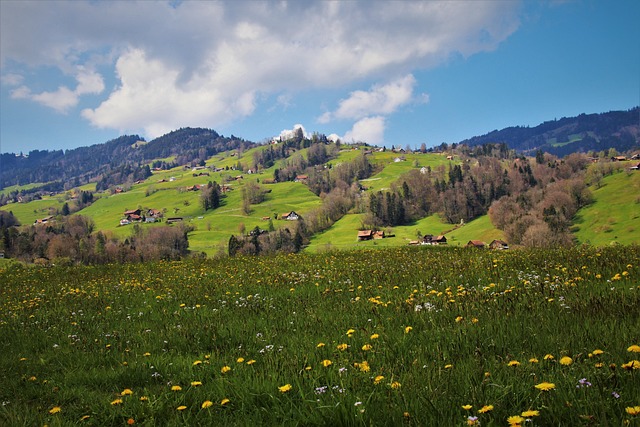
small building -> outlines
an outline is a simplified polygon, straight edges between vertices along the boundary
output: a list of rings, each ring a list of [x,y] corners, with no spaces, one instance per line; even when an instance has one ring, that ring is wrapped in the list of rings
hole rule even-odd
[[[288,212],[281,215],[281,219],[286,220],[294,221],[300,219],[300,217],[296,212],[292,211],[290,212]]]
[[[181,217],[170,217],[169,219],[168,217],[166,222],[169,224],[177,222],[182,222],[183,220],[183,218]]]
[[[134,210],[128,210],[123,213],[124,216],[126,217],[131,215],[135,215],[139,216],[141,215],[141,211],[140,209],[136,209]]]
[[[385,238],[385,232],[381,230],[379,231],[375,231],[373,234],[373,239],[381,239]]]
[[[373,237],[373,230],[360,230],[362,231],[358,231],[357,238],[358,241],[362,241],[371,240]]]
[[[46,224],[49,222],[53,221],[54,216],[48,216],[40,219],[36,219],[35,224]]]
[[[477,240],[471,240],[467,243],[466,247],[485,248],[485,246],[486,246],[484,242]]]
[[[294,181],[297,182],[306,182],[308,179],[308,175],[297,175]]]
[[[504,250],[509,249],[509,247],[508,243],[502,240],[496,239],[489,244],[489,248],[491,249]]]
[[[611,157],[611,161],[625,161],[628,159],[624,156],[613,156],[615,157]]]
[[[127,219],[121,219],[119,223],[121,227],[122,226],[129,225],[130,223],[131,222]]]
[[[439,235],[432,239],[432,244],[437,245],[442,245],[447,244],[447,238],[443,235]]]

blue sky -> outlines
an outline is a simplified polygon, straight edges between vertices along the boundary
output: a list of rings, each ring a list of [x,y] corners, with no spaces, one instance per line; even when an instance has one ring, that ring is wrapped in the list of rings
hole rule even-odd
[[[1,0],[0,5],[0,152],[28,152],[34,149],[67,149],[106,142],[123,134],[137,134],[148,140],[180,127],[205,127],[260,143],[300,124],[305,130],[378,145],[429,146],[454,142],[509,126],[538,124],[555,118],[633,108],[640,103],[640,2],[634,0],[600,1],[372,1],[216,2],[201,1],[167,2],[23,1]]]

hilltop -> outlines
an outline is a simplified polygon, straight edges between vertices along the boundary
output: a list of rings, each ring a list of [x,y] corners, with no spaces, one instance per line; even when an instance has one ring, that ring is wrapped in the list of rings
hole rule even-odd
[[[598,152],[613,148],[620,152],[624,152],[640,145],[640,106],[626,111],[614,111],[598,114],[581,114],[577,116],[548,121],[534,127],[522,126],[515,126],[493,131],[481,136],[477,136],[461,141],[460,144],[476,146],[488,143],[504,143],[519,152],[526,154],[533,154],[539,150],[562,157],[571,153],[578,152],[586,153],[591,151]]]

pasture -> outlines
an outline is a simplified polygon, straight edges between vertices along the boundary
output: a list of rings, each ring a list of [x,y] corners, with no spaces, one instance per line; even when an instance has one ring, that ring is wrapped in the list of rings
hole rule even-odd
[[[0,425],[8,425],[370,425],[542,425],[640,425],[640,246],[619,246],[602,248],[578,247],[567,250],[478,251],[461,248],[431,248],[411,247],[266,257],[118,265],[38,268],[0,262]]]

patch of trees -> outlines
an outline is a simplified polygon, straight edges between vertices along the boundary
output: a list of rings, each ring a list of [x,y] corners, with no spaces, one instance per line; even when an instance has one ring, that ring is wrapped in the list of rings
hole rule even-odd
[[[54,221],[46,224],[34,225],[19,228],[14,225],[5,226],[11,222],[10,218],[0,211],[2,242],[6,256],[28,262],[43,264],[71,264],[75,263],[92,264],[120,262],[141,262],[155,260],[176,260],[189,255],[187,233],[193,229],[182,224],[173,226],[142,228],[135,224],[132,236],[122,241],[107,233],[99,231],[94,233],[95,225],[90,218],[79,215],[58,218]]]
[[[203,208],[206,211],[210,209],[215,209],[219,207],[221,203],[222,194],[220,185],[213,181],[212,183],[210,180],[206,187],[202,188],[201,191],[200,201]]]
[[[256,226],[249,234],[237,236],[233,235],[230,238],[228,244],[228,255],[232,257],[239,255],[272,255],[278,253],[296,253],[301,250],[305,242],[304,222],[297,222],[292,228],[286,227],[276,230],[271,231],[263,230]]]
[[[96,191],[104,191],[119,185],[130,184],[134,183],[136,181],[145,179],[152,175],[149,165],[141,166],[134,166],[130,164],[124,164],[104,174],[98,181],[96,185]]]

